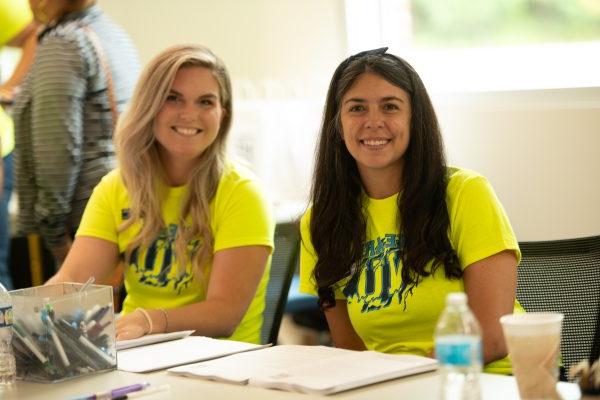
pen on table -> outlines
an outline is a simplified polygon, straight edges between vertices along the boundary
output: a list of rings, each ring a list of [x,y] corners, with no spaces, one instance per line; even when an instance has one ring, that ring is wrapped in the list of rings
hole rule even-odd
[[[117,397],[113,397],[112,400],[124,400],[137,398],[154,394],[171,389],[169,384],[160,385],[160,386],[150,387],[140,391],[134,392],[121,396]]]
[[[109,391],[105,392],[92,394],[87,396],[80,397],[73,400],[91,400],[112,399],[119,398],[134,392],[141,391],[150,386],[151,383],[145,382],[143,383],[135,384],[113,389]]]

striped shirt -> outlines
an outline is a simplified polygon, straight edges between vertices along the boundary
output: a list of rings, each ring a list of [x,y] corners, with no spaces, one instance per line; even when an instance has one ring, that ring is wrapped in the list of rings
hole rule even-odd
[[[34,61],[14,106],[15,138],[15,176],[19,201],[18,230],[20,234],[39,232],[49,247],[64,245],[64,238],[78,226],[82,213],[94,187],[106,173],[116,166],[112,139],[113,121],[105,76],[93,46],[81,25],[88,25],[98,36],[110,67],[118,110],[122,111],[129,99],[139,72],[139,63],[137,53],[128,35],[105,15],[97,5],[83,11],[68,14],[55,25],[49,27],[40,34]]]

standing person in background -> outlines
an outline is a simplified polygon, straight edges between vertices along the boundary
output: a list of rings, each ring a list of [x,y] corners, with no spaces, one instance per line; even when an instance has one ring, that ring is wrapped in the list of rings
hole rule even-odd
[[[19,203],[18,230],[20,234],[39,233],[60,266],[71,245],[72,238],[93,188],[115,165],[115,160],[112,136],[116,113],[122,110],[129,99],[139,70],[137,53],[127,34],[103,13],[94,0],[29,0],[35,19],[46,25],[38,37],[38,45],[33,65],[15,102],[14,111],[16,154],[15,176]]]
[[[5,46],[21,47],[22,51],[21,56],[10,78],[0,85],[0,147],[2,159],[0,166],[0,281],[8,290],[12,289],[13,285],[8,263],[10,247],[10,232],[8,206],[12,192],[13,182],[13,152],[14,146],[13,123],[2,107],[12,103],[15,92],[22,81],[32,61],[35,50],[37,26],[32,17],[27,0],[0,0],[0,47]]]
[[[48,283],[84,282],[91,276],[98,280],[111,273],[121,260],[125,260],[125,285],[127,292],[121,318],[116,322],[117,339],[132,339],[146,334],[195,329],[196,334],[259,343],[273,241],[274,225],[271,208],[253,174],[226,158],[226,142],[232,119],[231,81],[224,65],[210,50],[200,46],[175,46],[160,53],[145,67],[130,104],[120,120],[116,132],[117,154],[120,167],[106,176],[95,189],[87,206],[72,248],[61,269]]]
[[[312,206],[302,218],[301,291],[318,294],[336,346],[360,350],[366,349],[389,353],[409,353],[433,357],[434,331],[448,292],[466,292],[470,306],[482,327],[483,356],[487,372],[510,372],[506,347],[499,320],[500,316],[513,312],[516,302],[517,265],[520,258],[518,244],[504,210],[488,181],[476,172],[446,166],[442,137],[434,110],[424,85],[415,70],[405,61],[382,48],[357,54],[343,61],[335,72],[328,91],[318,148],[311,196]]]

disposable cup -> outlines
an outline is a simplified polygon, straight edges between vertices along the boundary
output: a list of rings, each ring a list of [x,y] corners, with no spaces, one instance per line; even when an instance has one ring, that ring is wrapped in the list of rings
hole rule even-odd
[[[517,381],[520,396],[522,400],[559,400],[560,397],[556,389],[558,374],[558,362],[563,314],[550,312],[530,313],[504,315],[500,319],[512,364],[513,373]]]

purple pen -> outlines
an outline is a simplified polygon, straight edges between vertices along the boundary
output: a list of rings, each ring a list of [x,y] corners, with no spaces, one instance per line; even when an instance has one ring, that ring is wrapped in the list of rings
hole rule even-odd
[[[146,382],[143,383],[131,385],[111,390],[110,395],[111,395],[111,399],[118,397],[120,397],[132,392],[140,391],[150,386],[150,383]]]
[[[102,393],[97,393],[90,395],[76,398],[72,400],[111,400],[117,398],[121,398],[129,393],[140,391],[150,386],[150,383],[144,382],[145,383],[135,384],[131,385],[114,389],[110,391]]]

